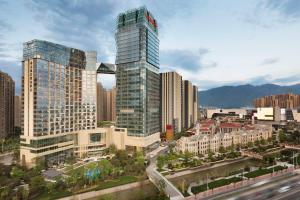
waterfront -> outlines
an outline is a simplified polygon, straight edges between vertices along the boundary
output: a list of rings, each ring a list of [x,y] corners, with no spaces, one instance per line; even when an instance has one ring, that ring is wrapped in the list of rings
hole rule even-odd
[[[221,166],[213,167],[212,165],[209,169],[203,168],[203,170],[188,174],[173,178],[168,178],[176,187],[181,188],[183,181],[186,186],[193,182],[197,182],[201,181],[202,183],[206,181],[206,176],[211,177],[215,179],[218,177],[227,176],[231,173],[246,167],[258,167],[262,165],[261,161],[253,159],[243,159]],[[140,186],[108,194],[99,196],[89,200],[99,200],[103,199],[116,200],[141,200],[147,198],[153,198],[158,194],[158,189],[151,183],[147,183],[139,185]]]
[[[212,179],[216,179],[220,177],[228,176],[237,171],[240,170],[244,169],[246,167],[257,167],[262,166],[262,165],[261,161],[254,159],[249,159],[243,160],[245,159],[242,160],[233,162],[226,165],[214,167],[212,165],[209,169],[205,168],[203,170],[188,174],[179,177],[171,178],[170,179],[170,180],[176,187],[181,188],[184,182],[185,187],[186,186],[190,185],[189,184],[194,182],[199,183],[205,183],[207,178]]]

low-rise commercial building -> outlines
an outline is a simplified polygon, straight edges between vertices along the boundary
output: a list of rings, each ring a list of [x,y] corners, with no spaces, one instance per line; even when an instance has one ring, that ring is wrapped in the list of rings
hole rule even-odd
[[[246,115],[247,115],[247,109],[242,108],[232,109],[222,109],[216,108],[218,109],[206,109],[206,117],[209,119],[213,118],[214,115],[223,114],[233,115],[237,115],[241,118]]]
[[[231,132],[223,133],[220,132],[216,134],[198,134],[188,137],[183,137],[176,141],[176,151],[180,151],[183,152],[188,151],[197,154],[206,154],[210,151],[215,152],[219,151],[220,147],[225,147],[223,148],[229,147],[232,145],[245,145],[249,142],[254,142],[258,140],[267,139],[272,137],[272,127],[268,125],[248,125],[239,130],[235,130]]]

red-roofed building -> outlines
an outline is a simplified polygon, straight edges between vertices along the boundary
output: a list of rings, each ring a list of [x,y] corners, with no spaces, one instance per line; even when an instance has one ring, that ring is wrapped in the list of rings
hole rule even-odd
[[[223,123],[221,124],[220,124],[219,128],[221,133],[229,133],[233,131],[237,131],[241,129],[242,128],[241,124],[237,123]]]

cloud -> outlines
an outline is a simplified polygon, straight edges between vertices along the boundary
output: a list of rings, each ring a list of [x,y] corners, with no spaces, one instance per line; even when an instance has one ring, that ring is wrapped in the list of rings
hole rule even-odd
[[[290,23],[294,22],[298,20],[299,20],[300,14],[300,1],[298,0],[262,0],[254,4],[253,8],[247,13],[242,17],[243,21],[250,24],[262,27],[263,28],[269,29],[277,26],[278,25]]]
[[[261,65],[271,65],[279,62],[279,59],[277,58],[268,58],[264,59],[261,63]]]
[[[105,62],[114,60],[114,33],[116,13],[117,3],[108,0],[98,1],[93,0],[89,1],[71,1],[67,0],[53,1],[41,1],[33,0],[26,5],[32,10],[35,16],[45,28],[47,32],[46,38],[52,41],[85,50],[97,50],[100,61],[105,61]]]
[[[288,18],[292,20],[294,20],[300,17],[300,1],[298,0],[267,0],[263,6],[265,6],[267,8],[272,9],[277,11],[283,16]]]
[[[203,63],[203,57],[210,52],[208,51],[210,50],[203,48],[200,49],[197,50],[199,51],[183,50],[178,50],[180,49],[174,50],[162,50],[160,53],[160,61],[162,68],[166,66],[168,68],[173,69],[180,68],[184,70],[192,71],[196,72],[206,68],[212,68],[217,66],[217,62]]]
[[[293,75],[279,78],[274,79],[273,82],[279,84],[289,84],[300,83],[300,74],[295,74],[297,75]]]

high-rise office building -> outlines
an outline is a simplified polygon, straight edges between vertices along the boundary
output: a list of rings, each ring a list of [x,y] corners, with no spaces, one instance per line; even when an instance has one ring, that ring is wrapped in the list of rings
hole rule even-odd
[[[183,112],[184,118],[183,123],[184,123],[183,127],[187,129],[191,127],[193,123],[193,107],[194,109],[193,100],[193,86],[191,82],[187,80],[184,80],[183,83]]]
[[[195,85],[194,87],[191,82],[187,80],[184,80],[182,83],[182,91],[183,89],[182,95],[183,93],[182,100],[182,127],[186,129],[190,128],[192,126],[197,122],[198,118],[198,113],[197,115],[198,107],[198,89]]]
[[[116,100],[116,89],[114,86],[112,89],[106,90],[104,94],[105,94],[105,108],[104,106],[105,112],[105,120],[108,121],[115,121],[116,119],[116,106],[115,108]]]
[[[193,88],[193,124],[195,124],[198,120],[198,87],[194,85]]]
[[[17,127],[21,127],[21,97],[19,96],[14,96],[14,126]]]
[[[100,121],[105,121],[105,112],[104,114],[105,108],[104,110],[105,106],[105,90],[100,82],[98,82],[97,85],[97,120]]]
[[[160,73],[160,79],[161,87],[160,85],[161,94],[160,92],[161,98],[161,128],[162,132],[166,132],[167,130],[167,126],[171,125],[174,132],[181,132],[182,122],[182,85],[181,87],[182,82],[182,78],[178,73],[174,72],[168,72],[164,73]]]
[[[104,88],[103,87],[101,83],[97,83],[97,120],[100,121],[115,121],[116,119],[116,106],[115,108],[116,100],[116,89],[114,86],[113,88],[108,90]]]
[[[96,75],[95,52],[87,52],[57,44],[45,41],[36,40],[24,43],[23,50],[22,98],[22,106],[21,125],[22,131],[21,140],[20,157],[23,165],[32,166],[39,160],[45,161],[48,163],[55,163],[66,160],[65,158],[72,155],[74,151],[74,147],[78,145],[77,133],[83,130],[93,130],[96,126]]]
[[[14,102],[15,88],[15,84],[13,80],[9,75],[5,73],[0,71],[0,122],[0,139],[12,134],[14,134]]]
[[[117,68],[116,75],[116,87],[117,91],[116,104],[116,112],[117,117],[116,122],[117,127],[127,128],[128,134],[130,136],[138,137],[142,141],[143,147],[141,148],[146,148],[159,141],[160,124],[160,120],[159,108],[160,104],[159,93],[159,43],[157,22],[151,13],[145,7],[128,11],[119,14],[117,21],[116,44],[117,48],[116,61]]]

